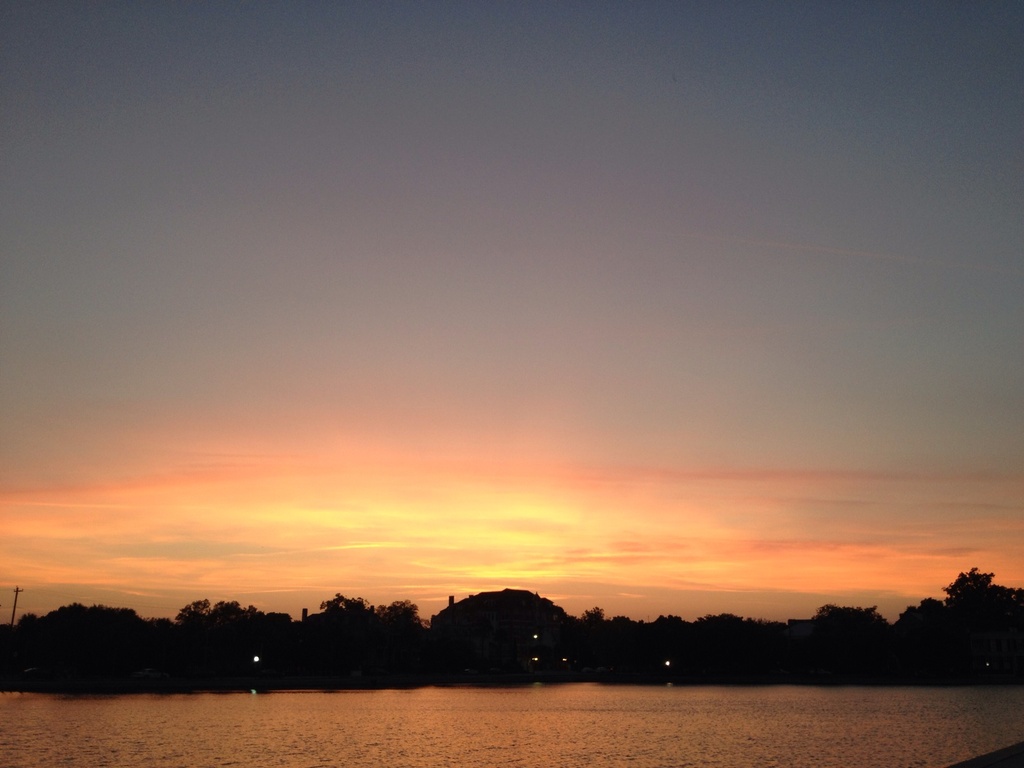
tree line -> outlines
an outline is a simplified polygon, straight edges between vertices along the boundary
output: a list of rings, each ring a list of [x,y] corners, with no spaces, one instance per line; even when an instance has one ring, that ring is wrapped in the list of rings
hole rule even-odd
[[[1,668],[9,675],[33,673],[65,677],[127,676],[144,668],[176,676],[319,675],[447,673],[481,667],[470,643],[432,636],[416,605],[406,600],[375,606],[362,598],[338,594],[321,604],[319,613],[297,622],[285,613],[267,613],[234,601],[198,600],[183,607],[174,619],[143,619],[132,609],[70,603],[44,615],[24,614],[15,627],[0,627]],[[559,647],[549,649],[551,659],[564,660],[560,669],[691,675],[831,674],[850,676],[960,676],[971,674],[971,633],[1024,628],[1024,589],[996,585],[993,574],[971,569],[945,587],[945,600],[927,598],[905,610],[892,625],[874,607],[823,605],[810,621],[800,626],[727,614],[707,615],[690,622],[669,614],[647,622],[621,616],[607,617],[599,606],[564,620]]]

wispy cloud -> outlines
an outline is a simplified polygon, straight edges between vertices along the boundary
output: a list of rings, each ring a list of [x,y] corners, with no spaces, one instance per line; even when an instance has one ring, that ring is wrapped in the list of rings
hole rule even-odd
[[[176,589],[226,594],[238,583],[267,595],[298,591],[405,588],[418,595],[479,591],[487,585],[524,585],[532,589],[601,582],[624,594],[701,591],[843,591],[851,588],[913,591],[950,578],[951,572],[998,552],[998,537],[1024,534],[1011,500],[1021,478],[981,473],[886,472],[798,468],[608,466],[536,463],[502,466],[491,463],[396,461],[332,467],[322,460],[309,470],[296,463],[227,466],[141,477],[121,484],[11,491],[0,497],[0,529],[12,554],[4,563],[15,579],[111,586],[124,583],[155,592]],[[973,524],[962,512],[974,508],[1005,518],[1010,526],[997,532]],[[954,488],[962,502],[951,506],[947,497]]]

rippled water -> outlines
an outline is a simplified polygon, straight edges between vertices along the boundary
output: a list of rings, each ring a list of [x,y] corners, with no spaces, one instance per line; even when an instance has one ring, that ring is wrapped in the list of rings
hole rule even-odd
[[[916,688],[715,687],[540,685],[502,688],[428,688],[405,690],[108,696],[101,697],[0,693],[0,764],[9,768],[50,768],[54,766],[230,766],[263,767],[386,766],[397,768],[521,766],[677,768],[688,766],[817,768],[908,767],[936,768],[1024,740],[1024,687]]]

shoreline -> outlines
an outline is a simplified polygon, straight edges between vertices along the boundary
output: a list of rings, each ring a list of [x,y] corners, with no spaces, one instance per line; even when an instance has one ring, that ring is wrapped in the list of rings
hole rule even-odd
[[[971,687],[1024,685],[1024,678],[862,678],[816,675],[770,675],[752,676],[644,674],[640,673],[582,673],[533,673],[471,674],[467,673],[433,674],[322,675],[265,677],[251,676],[230,677],[145,679],[123,678],[0,679],[0,693],[37,693],[97,695],[218,693],[320,692],[381,690],[398,690],[429,687],[513,687],[538,684],[569,684],[578,683],[615,685],[680,686],[769,686],[792,685],[825,687],[848,686],[879,687]]]

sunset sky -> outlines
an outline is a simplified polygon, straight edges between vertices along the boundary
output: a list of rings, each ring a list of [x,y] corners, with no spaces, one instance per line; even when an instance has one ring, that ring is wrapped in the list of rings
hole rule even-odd
[[[513,586],[537,591],[575,614],[594,606],[638,619],[726,612],[770,620],[811,615],[821,604],[876,605],[889,620],[975,565],[1010,587],[1024,582],[1024,3],[987,3],[382,3],[7,3],[0,13],[0,620],[7,621],[19,585],[18,616],[76,602],[131,607],[144,616],[171,616],[193,599],[230,600],[296,616],[338,592],[377,604],[409,598],[427,618],[454,596]]]

